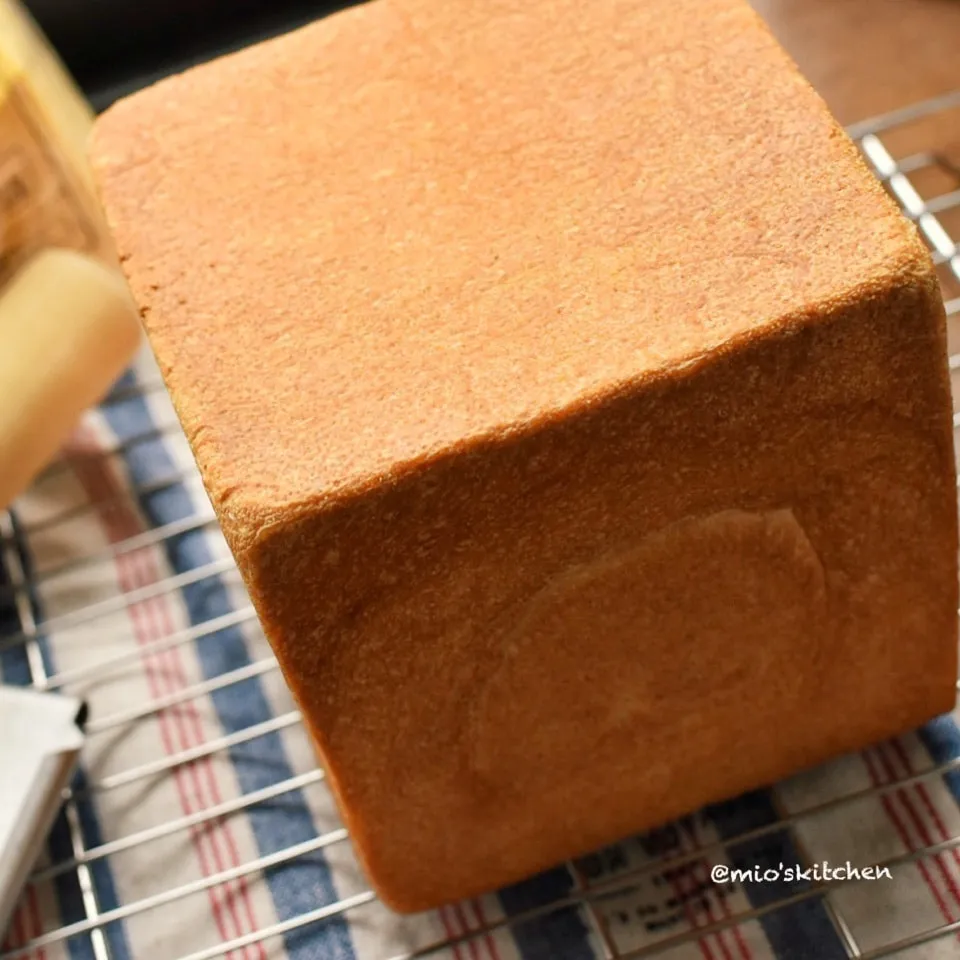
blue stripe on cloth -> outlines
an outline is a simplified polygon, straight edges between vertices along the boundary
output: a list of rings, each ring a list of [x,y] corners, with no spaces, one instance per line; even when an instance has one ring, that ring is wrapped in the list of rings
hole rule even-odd
[[[960,730],[951,715],[944,715],[927,724],[919,732],[919,737],[935,764],[942,765],[960,757]],[[944,774],[944,780],[954,799],[960,803],[960,770],[951,770]]]
[[[589,930],[579,909],[571,906],[528,921],[519,921],[509,927],[523,960],[594,960],[595,954],[590,941]],[[558,868],[500,891],[499,898],[504,912],[512,917],[570,896],[574,888],[573,877],[567,868]]]
[[[266,877],[279,920],[289,920],[338,899],[326,857],[319,851],[268,871]],[[316,837],[318,833],[301,791],[293,791],[278,800],[253,806],[245,812],[261,855],[271,854]],[[273,733],[230,748],[229,754],[241,792],[247,794],[291,778],[292,770],[279,734]],[[259,678],[253,678],[215,691],[209,695],[225,733],[231,734],[272,718],[273,714]],[[285,948],[292,960],[351,960],[355,956],[347,922],[338,916],[321,925],[285,934]],[[210,679],[252,663],[245,637],[240,628],[228,628],[197,640],[195,647],[202,674]],[[139,489],[158,477],[171,477],[176,467],[162,439],[139,442],[125,450],[125,464],[134,483]],[[220,577],[213,577],[180,589],[192,624],[200,624],[233,611],[229,594]],[[151,525],[159,526],[192,516],[196,510],[184,485],[177,484],[141,495],[138,503]],[[104,406],[103,416],[120,441],[146,433],[154,426],[145,401],[137,396]],[[163,544],[171,567],[177,574],[203,566],[214,559],[206,534],[198,529],[169,539]],[[131,386],[134,382],[129,373],[118,386]]]
[[[536,921],[518,924],[513,933],[522,956],[528,960],[594,960],[588,929],[576,908],[569,908]],[[314,859],[270,877],[271,889],[280,919],[292,918],[318,905],[315,891],[319,887],[324,903],[336,899],[327,864],[320,853]],[[299,796],[293,793],[283,805],[255,807],[249,816],[260,848],[265,854],[317,836],[311,819]],[[249,792],[291,776],[279,737],[272,735],[233,749],[232,756],[243,791]],[[271,715],[259,681],[254,679],[211,694],[226,731],[240,730]],[[570,893],[573,882],[568,870],[558,869],[500,892],[500,902],[509,916],[552,902]],[[241,631],[232,629],[197,642],[204,675],[213,676],[251,662]],[[318,957],[350,957],[353,953],[346,924],[340,919],[325,925],[325,937],[317,954],[317,938],[311,931],[297,932],[287,937],[288,954],[296,960]],[[158,476],[170,476],[175,468],[161,441],[138,443],[126,454],[127,467],[138,487]],[[183,588],[192,622],[197,623],[230,612],[229,597],[218,579]],[[189,516],[194,511],[185,490],[180,485],[143,496],[141,503],[147,517],[156,526]],[[152,424],[144,401],[136,399],[105,406],[103,415],[120,440],[146,432]],[[211,555],[203,533],[198,531],[171,539],[167,544],[172,568],[179,572],[210,562]],[[128,377],[120,386],[133,384]]]
[[[87,916],[77,871],[66,871],[55,879],[54,883],[61,923],[70,924],[86,920]],[[18,645],[0,652],[0,677],[6,683],[24,686],[32,685],[32,677],[25,646]],[[98,908],[102,914],[119,906],[115,883],[108,861],[102,857],[89,866]],[[65,812],[61,809],[51,831],[47,846],[51,864],[66,861],[75,857],[71,835]],[[12,596],[2,588],[10,582],[4,565],[0,563],[0,639],[19,633],[21,625]],[[81,799],[76,804],[83,842],[86,849],[102,845],[103,837],[95,811],[89,801]],[[123,923],[111,923],[103,931],[114,960],[128,960],[130,952]],[[72,960],[95,960],[92,943],[88,934],[67,940],[67,947]],[[22,533],[14,518],[17,555],[30,583],[33,579],[31,558],[25,546]],[[39,645],[45,669],[49,676],[56,672],[48,642],[41,636]],[[76,795],[86,795],[86,778],[82,770],[78,770],[72,785]],[[41,621],[40,601],[32,588],[29,596],[35,620]]]
[[[845,960],[847,954],[820,896],[769,912],[759,921],[778,960]],[[734,800],[707,808],[705,813],[723,839],[728,841],[746,832],[777,822],[779,819],[768,791],[757,791]],[[786,826],[782,830],[754,839],[727,845],[727,853],[731,867],[739,870],[774,869],[803,864]],[[766,907],[811,887],[811,880],[794,879],[769,882],[744,882],[740,885],[753,908]]]

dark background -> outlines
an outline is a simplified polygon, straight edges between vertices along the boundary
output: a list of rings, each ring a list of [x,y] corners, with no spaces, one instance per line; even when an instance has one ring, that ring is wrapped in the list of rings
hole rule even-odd
[[[960,61],[957,56],[960,33],[960,0],[750,0],[843,124],[847,124],[960,88]],[[266,37],[282,33],[361,0],[24,0],[95,106],[101,110],[117,98],[160,77]]]
[[[844,124],[956,89],[960,84],[957,50],[960,33],[960,0],[750,0]],[[162,76],[266,37],[287,31],[359,0],[24,0],[96,107],[101,109],[120,96]]]
[[[267,37],[280,34],[350,4],[351,0],[152,0],[23,0],[97,109],[103,109],[120,96],[172,72]]]

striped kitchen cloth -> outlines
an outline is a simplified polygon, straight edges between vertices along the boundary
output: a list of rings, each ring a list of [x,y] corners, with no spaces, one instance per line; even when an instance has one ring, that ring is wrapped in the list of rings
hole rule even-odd
[[[81,769],[0,951],[0,958],[155,960],[288,957],[292,960],[382,960],[426,956],[464,960],[588,960],[606,957],[817,960],[883,956],[896,944],[902,957],[960,958],[960,934],[943,931],[960,922],[960,736],[951,717],[783,784],[713,808],[489,896],[416,917],[395,917],[369,893],[294,708],[249,604],[152,361],[146,351],[102,407],[88,414],[57,461],[15,505],[0,531],[0,676],[8,683],[66,690],[90,703],[89,734]]]

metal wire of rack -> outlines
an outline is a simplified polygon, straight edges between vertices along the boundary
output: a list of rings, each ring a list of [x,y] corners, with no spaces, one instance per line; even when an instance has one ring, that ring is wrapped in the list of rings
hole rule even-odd
[[[569,866],[567,886],[552,895],[495,897],[441,911],[416,934],[404,933],[405,920],[389,917],[351,864],[348,840],[312,760],[298,713],[288,698],[224,544],[172,567],[156,557],[199,535],[217,544],[216,520],[203,496],[187,451],[150,471],[137,468],[135,451],[180,438],[160,380],[150,373],[128,377],[86,421],[66,452],[0,522],[0,663],[9,681],[84,695],[91,707],[87,747],[80,776],[67,794],[49,854],[37,867],[0,960],[64,955],[106,960],[132,954],[123,929],[159,912],[167,919],[153,926],[151,956],[189,960],[257,955],[274,946],[292,956],[342,956],[343,921],[374,910],[369,926],[392,925],[389,936],[361,934],[357,955],[399,958],[449,956],[474,960],[525,955],[517,930],[545,940],[547,956],[564,956],[562,917],[574,915],[586,930],[592,954],[608,958],[685,957],[685,944],[704,956],[747,956],[743,946],[774,914],[810,903],[820,904],[844,956],[869,960],[895,955],[958,956],[958,952],[932,952],[960,935],[960,906],[894,940],[862,943],[839,894],[852,881],[822,881],[779,891],[762,902],[735,896],[703,880],[710,863],[783,836],[803,861],[813,860],[802,829],[808,821],[960,775],[960,753],[912,767],[908,764],[804,807],[790,807],[774,789],[775,818],[697,837],[696,817],[645,842],[643,857],[620,848]],[[929,138],[952,117],[960,134],[960,92],[858,125],[850,130],[865,159],[929,244],[940,273],[950,323],[960,312],[960,233],[960,157]],[[960,816],[938,836],[923,837],[881,863],[891,868],[917,866],[949,853],[960,871]],[[191,675],[174,654],[238,633],[249,657]],[[210,720],[197,705],[240,690],[263,690],[271,704],[260,720],[229,723],[222,712]],[[256,891],[301,862],[310,862],[305,894],[286,909],[264,907]],[[157,604],[192,591],[195,599],[213,582],[224,585],[232,604],[165,621]],[[254,765],[261,775],[221,794],[201,788],[204,770],[229,755]],[[256,844],[256,816],[276,806],[289,824],[309,818],[313,833],[288,836],[272,850]],[[185,902],[206,896],[217,915],[229,916],[204,943],[193,942]],[[193,509],[158,524],[143,503],[189,488]],[[131,401],[151,409],[150,429],[125,432],[121,417],[104,430],[103,420]],[[92,811],[115,795],[129,798],[110,809],[131,811],[133,830],[98,823]],[[143,759],[137,731],[180,728],[162,753]],[[178,866],[186,838],[210,853],[199,874],[185,878]],[[174,783],[193,794],[176,817],[150,797]],[[635,891],[667,886],[666,920]],[[234,857],[213,855],[231,845],[225,830],[239,817],[255,823],[236,832]],[[55,889],[71,909],[48,910],[41,903],[43,888]],[[951,371],[960,370],[960,347],[951,326]],[[84,526],[93,514],[101,519],[99,540]],[[624,934],[646,913],[643,936]],[[284,750],[295,760],[270,764]],[[154,682],[130,681],[131,669]]]

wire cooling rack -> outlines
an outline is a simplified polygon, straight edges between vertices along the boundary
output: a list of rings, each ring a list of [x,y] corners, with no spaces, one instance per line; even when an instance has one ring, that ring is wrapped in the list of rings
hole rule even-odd
[[[869,781],[843,777],[841,766],[807,779],[805,789],[766,792],[746,806],[697,816],[556,871],[547,879],[419,918],[393,918],[364,884],[301,727],[216,526],[157,374],[142,362],[83,423],[64,453],[0,521],[0,666],[7,681],[84,696],[91,707],[87,748],[47,853],[32,876],[0,959],[55,956],[197,960],[223,956],[504,958],[596,957],[810,957],[960,956],[960,807],[937,799],[960,771],[960,751],[922,750],[910,736],[861,759]],[[937,263],[950,319],[951,370],[960,369],[960,350],[952,320],[960,308],[960,154],[959,93],[859,125],[849,131],[870,165],[926,239]],[[898,920],[886,925],[843,880],[738,889],[710,880],[712,863],[750,863],[750,852],[796,857],[801,866],[819,859],[808,824],[834,817],[842,828],[823,832],[835,860],[864,803],[885,808],[899,838],[879,860],[901,878],[872,910]],[[737,811],[762,809],[766,817],[740,816]]]

